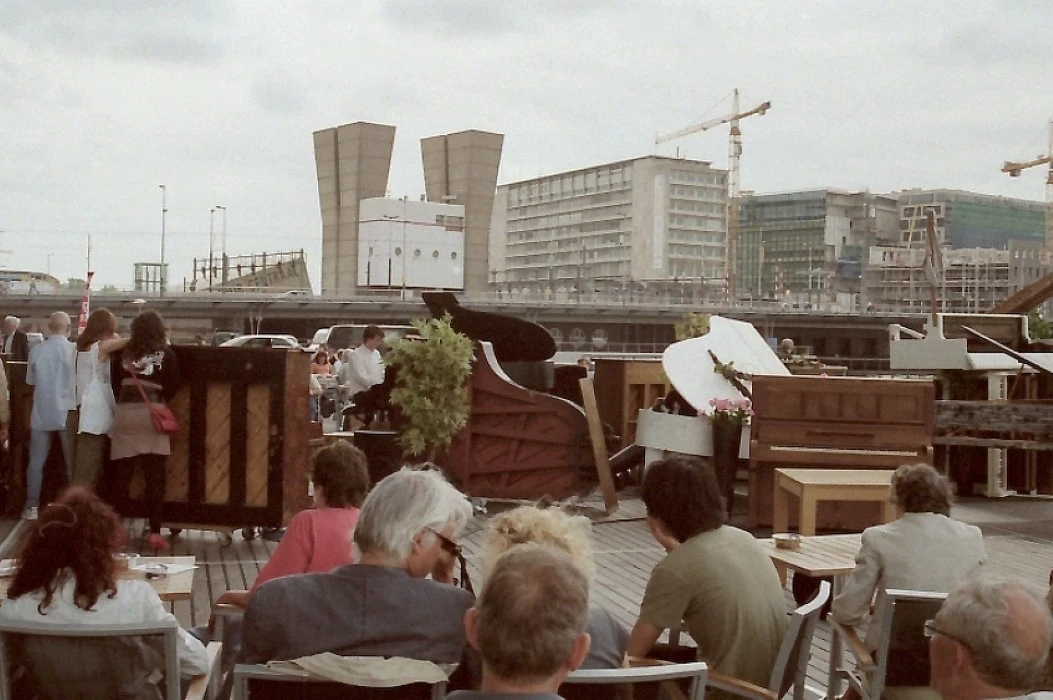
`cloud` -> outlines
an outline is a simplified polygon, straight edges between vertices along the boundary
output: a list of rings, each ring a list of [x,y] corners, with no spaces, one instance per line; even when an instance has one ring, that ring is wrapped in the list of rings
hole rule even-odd
[[[524,33],[544,26],[567,21],[595,13],[616,11],[628,4],[628,0],[532,0],[528,2],[464,0],[439,0],[422,2],[418,0],[382,0],[382,12],[398,29],[428,33],[444,41],[450,38],[471,38],[483,40],[503,35]]]
[[[4,22],[0,26],[0,34],[37,47],[46,47],[67,55],[103,57],[116,61],[130,60],[216,65],[227,51],[224,35],[227,13],[222,9],[226,3],[204,0],[192,0],[175,3],[106,3],[54,0],[8,0],[4,6]]]

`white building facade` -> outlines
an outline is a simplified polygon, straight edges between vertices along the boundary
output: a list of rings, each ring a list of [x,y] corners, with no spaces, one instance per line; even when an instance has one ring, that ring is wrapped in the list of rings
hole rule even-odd
[[[464,290],[464,234],[465,208],[461,205],[403,199],[372,198],[361,200],[359,207],[357,286],[374,290],[397,289],[403,290],[424,289]]]
[[[491,224],[491,286],[510,291],[534,291],[548,294],[587,293],[632,288],[658,288],[672,284],[697,284],[699,288],[723,287],[725,277],[727,172],[703,161],[647,156],[498,186]]]

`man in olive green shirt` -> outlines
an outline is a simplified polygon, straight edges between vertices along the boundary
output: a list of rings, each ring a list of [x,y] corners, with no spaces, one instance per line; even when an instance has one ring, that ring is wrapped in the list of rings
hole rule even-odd
[[[766,688],[787,626],[787,612],[780,580],[770,558],[749,533],[727,525],[719,487],[711,466],[697,459],[673,457],[648,465],[641,492],[651,533],[669,554],[654,568],[642,601],[640,615],[629,639],[629,656],[648,656],[663,630],[679,626],[682,619],[698,647],[698,659],[706,661],[711,669]]]

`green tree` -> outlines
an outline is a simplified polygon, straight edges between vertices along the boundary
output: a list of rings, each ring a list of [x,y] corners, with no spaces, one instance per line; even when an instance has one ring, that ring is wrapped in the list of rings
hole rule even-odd
[[[677,341],[685,340],[691,338],[699,337],[708,334],[710,327],[710,318],[709,314],[701,313],[689,313],[679,322],[674,325],[675,337]]]
[[[1033,310],[1028,315],[1028,332],[1032,340],[1046,339],[1053,338],[1053,323],[1043,318],[1038,310]]]
[[[397,369],[396,383],[391,395],[391,403],[399,408],[406,424],[398,440],[406,455],[432,461],[451,444],[453,437],[467,424],[469,409],[467,381],[470,376],[473,357],[473,344],[470,338],[452,329],[450,315],[439,319],[410,321],[419,335],[394,342],[384,359],[384,363]]]

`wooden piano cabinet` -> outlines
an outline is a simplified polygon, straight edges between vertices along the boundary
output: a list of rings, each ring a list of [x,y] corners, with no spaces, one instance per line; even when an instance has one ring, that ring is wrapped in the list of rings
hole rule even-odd
[[[221,348],[178,345],[176,352],[185,384],[170,403],[183,429],[172,438],[172,452],[166,464],[165,520],[169,523],[232,528],[250,526],[278,527],[286,524],[294,515],[311,504],[306,491],[312,440],[316,432],[309,423],[307,405],[310,357],[306,352],[270,349]],[[122,515],[145,516],[142,475],[136,473],[122,508]]]
[[[597,359],[595,365],[594,385],[601,419],[615,430],[619,436],[622,448],[634,444],[636,437],[638,410],[650,408],[657,399],[662,398],[668,393],[670,385],[663,373],[661,360],[641,360]]]
[[[864,469],[893,469],[905,463],[924,462],[931,464],[935,405],[935,391],[932,381],[793,376],[756,376],[753,380],[753,404],[755,412],[752,422],[750,452],[748,524],[752,528],[772,525],[774,468]],[[859,530],[881,518],[880,504],[819,503],[816,525],[819,529]],[[796,527],[796,519],[791,515],[790,527]]]

